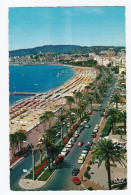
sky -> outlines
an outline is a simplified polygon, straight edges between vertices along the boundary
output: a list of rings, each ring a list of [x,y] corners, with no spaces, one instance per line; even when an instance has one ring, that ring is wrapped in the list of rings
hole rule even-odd
[[[67,45],[94,46],[125,46],[125,7],[64,7],[58,7],[56,8],[9,8],[9,50],[14,50],[27,48],[31,48],[39,46],[48,45]]]

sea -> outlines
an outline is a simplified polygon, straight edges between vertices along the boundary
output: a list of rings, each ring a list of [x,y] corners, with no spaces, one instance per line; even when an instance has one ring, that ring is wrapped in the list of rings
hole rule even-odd
[[[19,66],[9,66],[9,92],[46,92],[50,90],[54,89],[64,84],[65,83],[74,76],[75,72],[72,68],[67,66],[53,65],[29,65],[21,66],[23,65]],[[23,95],[10,95],[9,98],[9,102],[10,106],[20,101],[29,97],[31,96]]]

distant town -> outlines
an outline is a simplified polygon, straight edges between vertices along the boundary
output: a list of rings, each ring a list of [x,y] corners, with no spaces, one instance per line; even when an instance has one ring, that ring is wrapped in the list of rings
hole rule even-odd
[[[95,46],[93,47],[82,47],[65,52],[59,53],[52,52],[42,53],[42,51],[40,51],[37,53],[33,53],[27,56],[25,51],[24,56],[18,56],[10,57],[9,60],[9,64],[12,65],[21,65],[40,64],[51,64],[49,63],[56,64],[71,64],[75,65],[72,63],[84,62],[92,59],[97,61],[97,64],[101,66],[102,65],[110,67],[110,66],[115,67],[121,66],[120,67],[121,71],[125,70],[126,58],[125,60],[126,52],[124,47],[113,47]],[[32,51],[36,51],[34,50],[32,49]],[[27,51],[29,50],[28,48]],[[18,51],[20,50],[15,50]],[[14,52],[16,51],[11,51]],[[22,50],[21,53],[23,52]]]

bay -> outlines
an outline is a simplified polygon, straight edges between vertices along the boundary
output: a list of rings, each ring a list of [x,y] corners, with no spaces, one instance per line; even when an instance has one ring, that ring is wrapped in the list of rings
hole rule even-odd
[[[45,92],[53,89],[58,87],[62,85],[66,82],[72,77],[74,76],[75,72],[73,69],[67,66],[49,65],[27,65],[25,66],[9,66],[9,91],[12,92]],[[28,98],[30,96],[20,95],[10,95],[9,100],[10,105],[11,105],[22,99]]]

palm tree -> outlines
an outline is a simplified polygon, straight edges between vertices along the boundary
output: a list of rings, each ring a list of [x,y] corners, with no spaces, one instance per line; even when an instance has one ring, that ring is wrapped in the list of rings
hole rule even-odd
[[[118,114],[118,119],[120,122],[124,122],[124,133],[126,136],[126,112],[124,111],[125,112],[120,112],[119,116]]]
[[[114,108],[109,110],[107,115],[110,119],[112,124],[112,133],[114,134],[115,125],[118,120],[118,114],[119,116],[118,111],[118,110]]]
[[[45,114],[46,117],[47,115],[47,120],[49,120],[49,129],[50,129],[52,124],[51,123],[52,121],[51,120],[54,116],[54,112],[50,111],[46,111]]]
[[[74,118],[74,116],[72,114],[72,110],[67,110],[66,115],[69,119],[70,126],[70,130],[71,132],[72,122]]]
[[[71,106],[74,102],[75,104],[74,99],[72,96],[65,96],[66,100],[66,102],[69,106],[70,111],[71,110]]]
[[[91,95],[90,93],[88,100],[89,98],[89,101],[91,105],[91,111],[92,109],[92,105],[94,98],[93,99],[93,94]]]
[[[39,142],[35,147],[35,150],[38,150],[40,155],[40,164],[42,164],[42,156],[45,146],[43,143],[43,138],[42,136]]]
[[[39,117],[40,122],[43,122],[43,128],[45,132],[46,129],[46,122],[48,121],[49,117],[45,114]]]
[[[57,116],[55,117],[57,117],[59,122],[60,122],[61,126],[61,146],[63,143],[63,130],[64,124],[66,117],[65,110],[62,108],[61,107],[58,111],[59,115]]]
[[[15,155],[15,145],[16,139],[15,134],[10,134],[9,138],[10,140],[10,146],[12,150],[12,154]]]
[[[82,93],[79,91],[77,92],[72,93],[74,94],[76,101],[76,105],[80,100],[81,97],[82,99]],[[77,102],[77,100],[78,100],[78,101]]]
[[[111,175],[110,168],[110,164],[112,161],[114,165],[116,165],[116,161],[117,162],[122,165],[126,165],[124,164],[125,156],[124,158],[124,153],[118,146],[114,145],[112,141],[110,140],[102,139],[96,146],[93,150],[93,155],[92,157],[93,161],[97,159],[99,160],[98,166],[99,168],[104,160],[105,164],[105,167],[107,171],[108,177],[108,186],[110,191],[111,189]]]
[[[45,147],[47,153],[48,161],[48,170],[51,171],[50,166],[50,159],[52,158],[54,149],[55,139],[56,132],[55,131],[53,128],[49,128],[51,129],[46,130],[43,135],[42,142],[42,143]]]
[[[88,111],[88,107],[89,95],[88,93],[85,93],[83,97],[84,97],[86,107],[86,111]]]
[[[91,87],[92,86],[87,85],[89,86],[85,86],[85,89],[87,93],[88,93],[88,92]]]
[[[119,97],[116,93],[115,96],[114,94],[110,102],[111,103],[116,103],[116,109],[118,109],[118,103],[119,103],[121,99],[120,96]]]
[[[20,130],[16,133],[18,134],[18,138],[20,146],[20,151],[22,148],[23,140],[24,142],[27,138],[27,132],[23,130]]]

